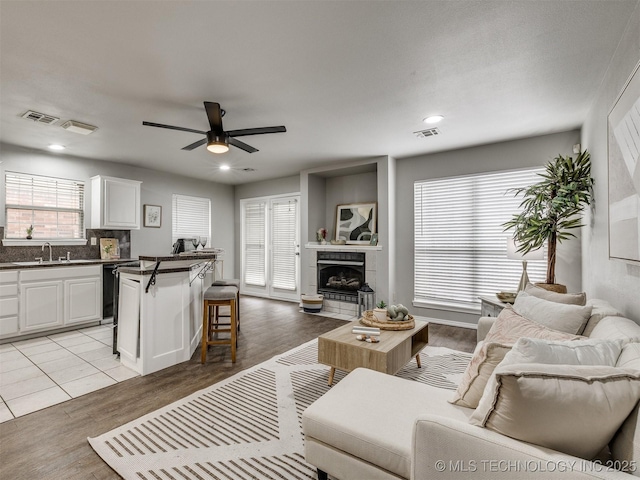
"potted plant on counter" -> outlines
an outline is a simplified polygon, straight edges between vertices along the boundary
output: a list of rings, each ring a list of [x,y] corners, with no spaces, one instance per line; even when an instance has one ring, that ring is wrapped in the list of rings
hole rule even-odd
[[[27,235],[26,238],[27,239],[32,239],[33,227],[33,225],[30,225],[26,230]]]
[[[539,174],[543,180],[528,187],[512,189],[516,196],[523,194],[523,200],[520,205],[522,211],[504,224],[505,230],[514,229],[514,241],[518,246],[517,251],[524,254],[542,247],[546,242],[548,246],[547,261],[546,283],[538,285],[549,290],[566,293],[566,286],[555,283],[555,272],[557,243],[575,236],[570,230],[582,227],[580,214],[585,206],[590,205],[592,198],[594,181],[591,175],[590,154],[585,150],[578,155],[575,160],[571,157],[559,155],[547,164],[544,173]]]

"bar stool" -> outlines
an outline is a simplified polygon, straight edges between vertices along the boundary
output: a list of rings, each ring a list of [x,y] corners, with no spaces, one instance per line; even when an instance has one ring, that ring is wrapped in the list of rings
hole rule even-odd
[[[238,292],[237,297],[236,304],[237,320],[237,324],[238,332],[240,329],[240,279],[220,279],[213,282],[212,286],[232,286],[236,287]],[[216,307],[216,315],[217,311],[218,307]]]
[[[232,363],[236,363],[237,335],[237,321],[236,302],[238,293],[238,289],[233,286],[212,286],[205,291],[203,305],[203,318],[202,339],[201,362],[203,365],[206,361],[207,349],[209,345],[231,345],[231,353]],[[217,310],[219,306],[230,306],[230,324],[219,324]],[[213,334],[224,332],[230,333],[230,339],[213,339]],[[211,323],[211,314],[210,307],[215,307],[215,311],[214,315],[215,325]],[[221,328],[226,326],[230,328]]]

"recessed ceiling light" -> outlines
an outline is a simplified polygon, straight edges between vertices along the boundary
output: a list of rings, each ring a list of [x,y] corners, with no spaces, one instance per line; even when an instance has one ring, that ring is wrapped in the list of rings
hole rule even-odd
[[[66,147],[62,145],[56,144],[52,144],[47,147],[51,150],[57,151],[61,151],[65,149]]]
[[[441,115],[433,115],[423,119],[424,123],[431,124],[437,123],[441,121],[444,117]]]
[[[225,171],[230,169],[230,166],[228,165],[221,165],[220,168],[221,170],[225,170]]]

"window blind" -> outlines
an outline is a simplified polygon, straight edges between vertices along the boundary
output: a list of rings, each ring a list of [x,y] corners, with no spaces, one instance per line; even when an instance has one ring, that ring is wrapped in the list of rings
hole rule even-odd
[[[262,286],[266,286],[266,203],[262,201],[256,202],[245,202],[243,207],[244,227],[244,283],[248,285]]]
[[[5,207],[6,219],[5,238],[25,238],[27,228],[33,226],[32,238],[40,239],[81,239],[85,237],[84,222],[84,183],[80,181],[50,177],[23,174],[10,172],[5,173]]]
[[[296,251],[298,204],[297,200],[285,200],[283,201],[273,200],[271,204],[272,214],[272,233],[271,237],[272,259],[272,286],[279,289],[296,290],[297,286]]]
[[[521,261],[507,259],[507,238],[513,234],[505,231],[501,225],[518,212],[522,197],[515,197],[508,189],[527,186],[539,181],[537,174],[543,172],[542,168],[530,169],[414,182],[414,301],[429,304],[476,308],[479,304],[478,295],[491,295],[501,291],[516,291],[522,271]],[[546,261],[529,261],[527,271],[531,281],[544,281],[546,270]]]
[[[211,215],[211,201],[207,198],[189,196],[178,194],[174,194],[172,200],[172,242],[175,243],[178,238],[191,238],[203,236],[207,238],[207,246],[211,246],[210,238],[211,236],[211,227],[210,223]]]

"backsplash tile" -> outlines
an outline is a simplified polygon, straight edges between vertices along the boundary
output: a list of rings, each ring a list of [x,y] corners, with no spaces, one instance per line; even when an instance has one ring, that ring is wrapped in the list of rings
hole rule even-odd
[[[52,246],[52,258],[57,260],[60,257],[66,257],[67,252],[70,252],[71,259],[100,259],[99,238],[115,238],[119,240],[120,252],[120,257],[124,259],[130,258],[131,252],[130,230],[109,230],[87,229],[86,232],[87,244],[83,246],[71,245]],[[42,247],[45,240],[33,239],[34,246],[11,246],[5,247],[0,242],[0,263],[23,261],[31,261],[38,257],[43,256]],[[90,241],[91,237],[96,237],[97,241],[95,246],[90,245]],[[0,227],[0,238],[4,238],[4,227]],[[48,250],[47,248],[44,255],[48,255]]]

